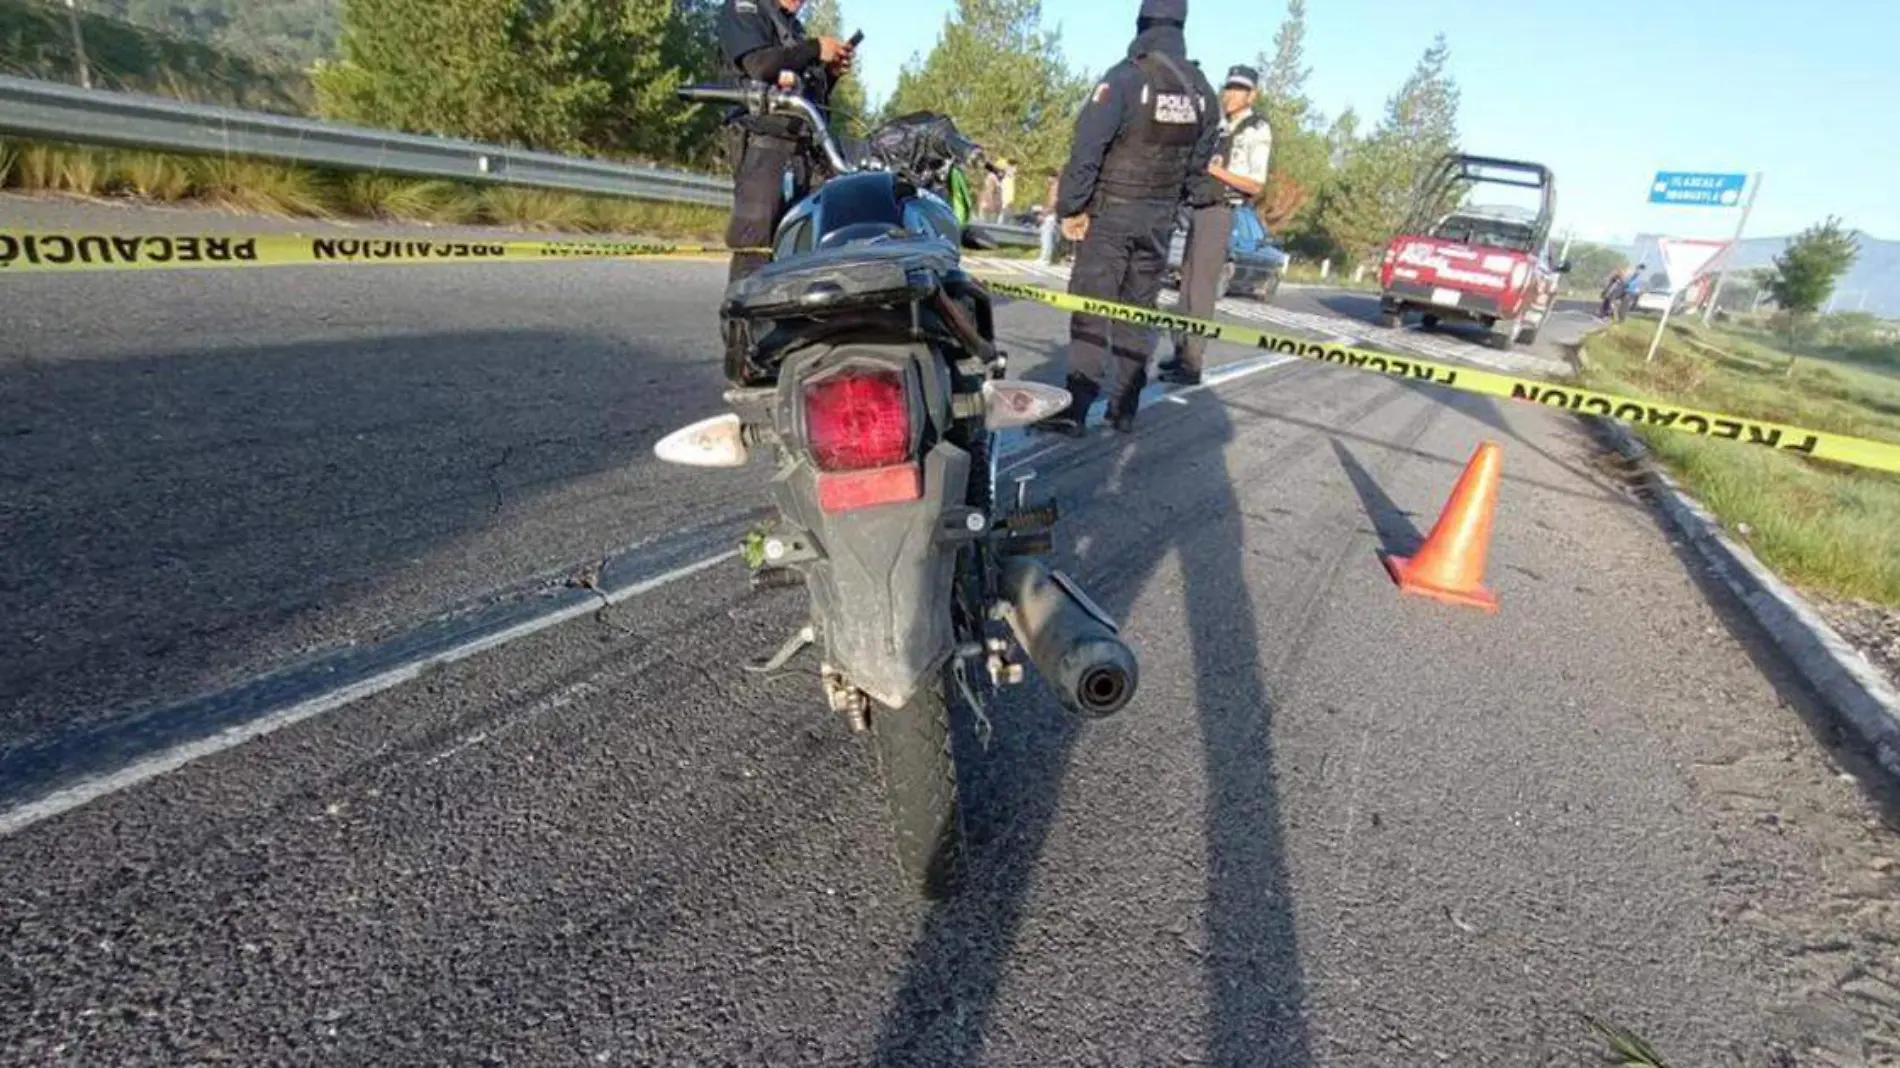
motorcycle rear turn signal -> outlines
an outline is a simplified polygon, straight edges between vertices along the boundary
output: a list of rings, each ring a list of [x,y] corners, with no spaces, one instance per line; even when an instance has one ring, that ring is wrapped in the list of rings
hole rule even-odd
[[[1066,389],[1020,380],[992,380],[984,382],[982,388],[986,425],[992,430],[1024,427],[1051,417],[1065,410],[1073,399]]]
[[[737,413],[728,413],[698,422],[669,434],[655,445],[655,455],[663,462],[693,467],[728,468],[744,466],[750,457],[743,436],[742,421]]]

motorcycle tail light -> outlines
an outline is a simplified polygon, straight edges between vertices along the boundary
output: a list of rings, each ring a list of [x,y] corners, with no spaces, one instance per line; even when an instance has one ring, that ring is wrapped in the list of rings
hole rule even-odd
[[[818,503],[825,512],[833,513],[921,499],[923,492],[921,467],[912,459],[914,436],[907,385],[901,371],[881,369],[852,369],[813,380],[803,386],[807,446],[819,473],[817,480]]]
[[[808,448],[818,469],[828,472],[850,472],[889,466],[910,459],[913,439],[909,401],[903,376],[898,370],[853,370],[822,377],[806,384],[803,389]]]

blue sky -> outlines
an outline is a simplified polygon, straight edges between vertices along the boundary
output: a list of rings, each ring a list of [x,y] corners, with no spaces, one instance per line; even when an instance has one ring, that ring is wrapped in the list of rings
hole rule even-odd
[[[1438,30],[1447,32],[1463,97],[1461,128],[1466,150],[1544,161],[1559,177],[1559,228],[1573,227],[1586,239],[1623,241],[1642,231],[1727,238],[1736,224],[1735,211],[1651,207],[1645,202],[1649,180],[1657,169],[1765,172],[1750,235],[1788,234],[1831,213],[1880,238],[1900,239],[1900,5],[1892,0],[1683,0],[1646,3],[1627,0],[1308,0],[1309,93],[1329,116],[1351,106],[1372,120]],[[867,33],[859,64],[873,100],[888,94],[904,61],[933,44],[952,0],[841,0],[844,22]],[[1190,0],[1189,51],[1209,69],[1220,69],[1267,49],[1284,13],[1285,0]],[[1060,26],[1069,62],[1098,72],[1120,57],[1132,35],[1136,0],[1043,0],[1045,22]]]

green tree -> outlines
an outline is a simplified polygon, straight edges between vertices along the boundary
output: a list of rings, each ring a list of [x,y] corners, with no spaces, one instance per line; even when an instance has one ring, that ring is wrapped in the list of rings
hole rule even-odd
[[[1814,338],[1816,314],[1829,299],[1839,281],[1858,259],[1859,245],[1854,234],[1842,228],[1841,220],[1830,215],[1824,222],[1810,226],[1795,238],[1774,260],[1774,273],[1767,281],[1767,289],[1782,312],[1777,318],[1777,327],[1791,349],[1800,349]],[[1785,371],[1791,375],[1797,361],[1792,355]]]
[[[673,15],[663,52],[667,65],[681,72],[682,81],[689,84],[724,83],[731,78],[717,41],[717,21],[724,0],[672,0]],[[675,121],[678,134],[672,156],[677,163],[729,170],[731,161],[725,159],[727,144],[722,132],[724,108],[690,104],[676,103]]]
[[[1290,0],[1287,14],[1275,36],[1273,55],[1261,54],[1255,62],[1262,74],[1262,88],[1255,110],[1267,119],[1273,134],[1273,152],[1267,186],[1258,204],[1262,219],[1271,231],[1280,232],[1297,224],[1333,171],[1326,137],[1319,129],[1322,121],[1307,94],[1306,85],[1312,69],[1305,61],[1306,0]]]
[[[1774,259],[1775,273],[1768,283],[1770,293],[1781,308],[1797,316],[1809,316],[1819,311],[1832,294],[1838,282],[1854,264],[1859,254],[1858,240],[1854,234],[1844,230],[1838,218],[1830,216],[1825,222],[1813,225],[1794,238],[1783,252]]]
[[[1314,110],[1305,87],[1313,69],[1306,64],[1304,46],[1307,6],[1305,0],[1289,0],[1287,13],[1274,38],[1274,53],[1270,56],[1263,53],[1255,63],[1262,73],[1261,101],[1273,111],[1284,115],[1296,124],[1304,124]]]
[[[1370,137],[1347,146],[1335,180],[1323,191],[1315,211],[1315,241],[1352,263],[1374,254],[1406,220],[1422,191],[1419,187],[1435,162],[1443,155],[1456,149],[1459,90],[1449,72],[1450,49],[1443,34],[1438,35],[1399,90],[1388,99],[1384,116]]]
[[[316,71],[319,98],[326,114],[342,119],[419,133],[462,136],[546,150],[671,157],[680,137],[684,112],[672,93],[683,78],[668,53],[676,25],[672,4],[620,3],[613,0],[344,0],[343,58]]]
[[[1037,202],[1047,189],[1046,173],[1065,163],[1076,117],[1089,83],[1068,68],[1061,55],[1059,33],[1042,28],[1040,0],[958,0],[930,54],[905,65],[885,112],[891,116],[927,110],[949,115],[966,135],[983,145],[993,158],[1006,158],[1018,165],[1018,205]]]
[[[88,12],[123,20],[173,36],[275,63],[298,67],[329,56],[336,44],[339,0],[135,0],[83,0],[80,6]]]
[[[832,124],[836,132],[845,136],[863,136],[867,111],[866,98],[860,78],[854,71],[834,86],[831,98]],[[842,16],[839,0],[807,0],[799,16],[810,35],[848,39],[850,35]]]

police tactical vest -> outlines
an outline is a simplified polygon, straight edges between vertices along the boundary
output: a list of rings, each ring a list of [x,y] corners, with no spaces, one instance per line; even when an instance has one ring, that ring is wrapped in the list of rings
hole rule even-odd
[[[1230,131],[1224,134],[1218,143],[1212,163],[1230,171],[1234,148],[1240,136],[1266,122],[1257,114],[1250,113]],[[1248,198],[1221,182],[1222,195],[1227,203],[1237,205],[1246,202]]]
[[[1203,129],[1207,104],[1194,79],[1172,58],[1159,53],[1149,53],[1133,58],[1144,78],[1134,121],[1107,151],[1098,180],[1098,188],[1106,194],[1123,199],[1173,200],[1180,197]]]

